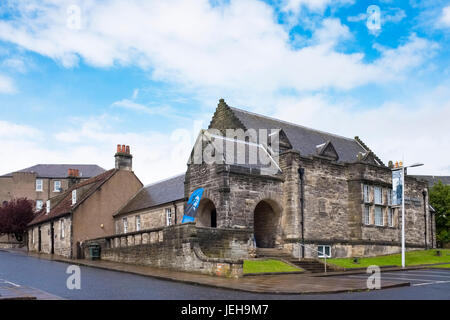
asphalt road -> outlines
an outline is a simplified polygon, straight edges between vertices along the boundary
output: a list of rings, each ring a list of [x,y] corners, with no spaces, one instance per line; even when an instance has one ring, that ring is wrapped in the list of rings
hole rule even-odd
[[[38,289],[65,299],[115,299],[174,299],[205,300],[216,299],[220,300],[253,299],[345,299],[440,299],[450,300],[450,270],[439,269],[396,272],[382,274],[385,279],[410,281],[413,286],[365,292],[319,295],[277,295],[257,294],[185,284],[176,282],[162,280],[130,274],[87,267],[81,267],[81,290],[70,290],[65,286],[69,275],[65,273],[69,264],[30,257],[22,253],[0,251],[0,279],[21,286],[25,286]],[[351,275],[345,277],[367,277],[364,275]]]

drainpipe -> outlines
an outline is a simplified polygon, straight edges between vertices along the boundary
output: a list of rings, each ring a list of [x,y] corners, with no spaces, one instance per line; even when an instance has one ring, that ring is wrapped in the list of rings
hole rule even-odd
[[[425,234],[424,232],[425,240],[425,250],[429,249],[428,248],[427,237],[427,221],[426,198],[426,194],[427,194],[425,190],[422,193],[423,197],[424,209],[424,218]]]
[[[178,223],[177,214],[177,208],[175,200],[173,203],[174,209],[175,223],[176,224]]]
[[[304,229],[304,168],[299,168],[298,170],[299,176],[300,186],[300,196],[301,216],[301,233],[302,251],[301,255],[303,259],[305,256],[305,248]]]

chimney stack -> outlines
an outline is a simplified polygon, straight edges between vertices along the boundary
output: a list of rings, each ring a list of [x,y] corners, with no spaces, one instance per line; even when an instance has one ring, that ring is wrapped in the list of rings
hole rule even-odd
[[[78,169],[70,169],[69,167],[68,172],[68,177],[67,177],[69,181],[68,186],[69,188],[76,184],[80,181],[80,174]]]
[[[127,145],[122,145],[118,144],[117,147],[117,151],[115,155],[115,168],[118,170],[123,170],[132,171],[132,158],[133,158],[130,152],[130,147]]]

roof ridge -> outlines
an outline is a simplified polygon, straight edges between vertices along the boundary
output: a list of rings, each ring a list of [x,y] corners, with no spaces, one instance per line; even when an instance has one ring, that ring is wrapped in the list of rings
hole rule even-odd
[[[153,186],[166,181],[180,177],[184,175],[185,175],[185,173],[181,173],[177,175],[176,175],[166,178],[162,179],[152,183],[148,184],[144,186],[143,186],[141,190],[151,186]]]
[[[346,139],[351,141],[355,141],[355,139],[324,131],[308,127],[302,125],[287,121],[268,116],[249,111],[229,106],[230,109],[235,110],[260,117],[268,119],[274,121],[283,123],[301,128],[309,130],[328,135],[340,138]]]

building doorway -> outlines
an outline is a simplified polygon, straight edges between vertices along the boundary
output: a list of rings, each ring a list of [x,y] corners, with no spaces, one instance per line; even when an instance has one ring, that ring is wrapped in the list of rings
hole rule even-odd
[[[217,211],[215,206],[213,202],[209,199],[206,198],[201,200],[197,214],[196,223],[197,226],[206,227],[211,227],[216,228],[217,226]]]
[[[55,239],[54,234],[54,224],[52,221],[51,223],[50,229],[51,233],[50,231],[51,241],[51,254],[54,254],[54,237]]]
[[[255,208],[254,213],[254,234],[255,238],[256,246],[260,248],[272,248],[276,247],[277,243],[277,238],[279,227],[279,222],[280,214],[279,210],[274,209],[275,204],[266,200],[264,200],[259,202]]]

